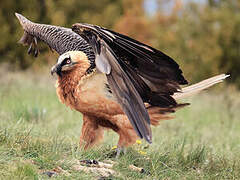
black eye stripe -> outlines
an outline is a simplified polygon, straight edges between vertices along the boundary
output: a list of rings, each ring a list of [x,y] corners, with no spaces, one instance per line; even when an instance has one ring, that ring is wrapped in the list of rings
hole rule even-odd
[[[72,58],[68,57],[64,59],[61,64],[62,66],[67,64],[71,63],[71,59]]]

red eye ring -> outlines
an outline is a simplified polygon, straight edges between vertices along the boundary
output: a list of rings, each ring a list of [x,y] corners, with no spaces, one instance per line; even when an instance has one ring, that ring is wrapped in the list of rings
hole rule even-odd
[[[67,60],[67,62],[65,63],[70,64],[71,62],[71,60]]]

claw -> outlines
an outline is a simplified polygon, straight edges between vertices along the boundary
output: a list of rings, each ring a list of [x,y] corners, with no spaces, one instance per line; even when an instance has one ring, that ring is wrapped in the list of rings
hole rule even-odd
[[[35,37],[33,39],[34,41],[34,43],[37,47],[37,38]]]
[[[28,54],[32,54],[31,53],[33,49],[32,50],[33,43],[31,43],[27,52]]]
[[[34,50],[35,49],[34,53],[34,57],[37,57],[39,53],[39,51],[37,45],[38,41],[37,43],[37,38],[35,36],[33,39]]]
[[[39,50],[36,48],[34,52],[34,57],[37,57],[39,53]]]

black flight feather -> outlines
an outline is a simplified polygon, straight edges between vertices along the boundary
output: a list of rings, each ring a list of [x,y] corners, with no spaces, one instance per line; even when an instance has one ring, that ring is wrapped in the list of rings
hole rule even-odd
[[[143,102],[147,102],[153,106],[157,106],[165,108],[173,108],[179,106],[175,100],[171,95],[180,90],[179,84],[186,84],[187,82],[183,76],[181,70],[176,62],[168,56],[161,52],[153,48],[128,37],[101,27],[87,24],[74,24],[72,30],[77,33],[87,41],[93,48],[96,55],[100,54],[109,62],[111,73],[107,75],[108,82],[119,103],[128,117],[139,137],[146,139],[147,141],[151,140],[151,133],[149,116]]]
[[[144,81],[147,86],[145,86],[145,93],[149,93],[148,100],[144,99],[144,102],[153,102],[151,98],[158,96],[159,101],[162,96],[162,102],[168,98],[170,105],[174,106],[177,104],[171,96],[172,95],[180,90],[180,85],[188,83],[183,76],[182,71],[177,63],[173,59],[161,52],[151,47],[137,41],[131,38],[126,36],[101,27],[87,24],[75,24],[72,29],[81,36],[92,46],[97,46],[91,42],[93,35],[95,39],[100,39],[106,42],[106,43],[111,49],[117,57],[116,59],[123,69],[124,71],[128,71],[129,78],[134,81],[141,84],[140,79]],[[146,94],[142,94],[142,89],[136,88],[141,96],[142,97],[146,97]],[[130,74],[129,67],[132,71]],[[134,77],[133,74],[137,74]],[[154,96],[153,96],[152,92],[154,92]],[[159,104],[160,108],[162,106]]]

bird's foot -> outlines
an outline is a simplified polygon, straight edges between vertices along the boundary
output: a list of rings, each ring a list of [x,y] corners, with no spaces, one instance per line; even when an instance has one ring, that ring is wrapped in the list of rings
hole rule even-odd
[[[125,154],[126,153],[126,149],[127,148],[123,147],[118,146],[116,150],[116,158],[120,158],[118,157],[122,154]]]

